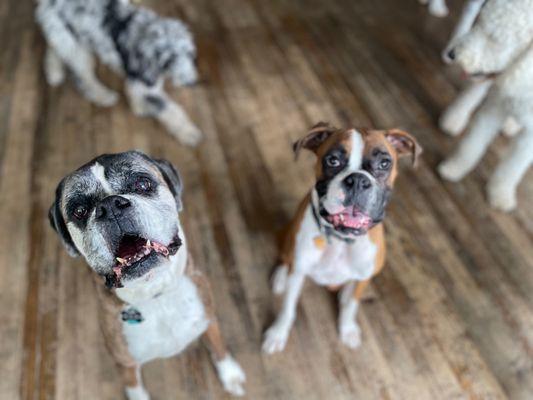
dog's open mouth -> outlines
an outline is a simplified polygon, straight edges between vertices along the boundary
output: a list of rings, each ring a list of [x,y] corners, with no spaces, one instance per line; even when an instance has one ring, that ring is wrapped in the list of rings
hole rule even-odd
[[[343,229],[364,230],[368,229],[372,225],[372,221],[371,217],[357,209],[356,207],[351,206],[346,208],[339,213],[335,214],[326,214],[325,219],[336,229]]]
[[[175,254],[181,245],[181,239],[176,235],[169,245],[164,245],[155,241],[135,235],[124,235],[121,239],[115,255],[115,264],[113,267],[113,274],[111,286],[120,287],[121,277],[126,274],[141,275],[148,270],[153,263],[149,260],[154,260],[159,256],[168,257]]]

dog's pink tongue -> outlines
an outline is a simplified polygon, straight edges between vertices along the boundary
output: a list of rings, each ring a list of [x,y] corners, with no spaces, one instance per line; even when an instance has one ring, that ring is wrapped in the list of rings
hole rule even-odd
[[[333,225],[338,226],[342,226],[350,228],[357,229],[370,225],[370,217],[360,212],[356,211],[353,214],[348,212],[344,213],[337,214],[332,216]]]

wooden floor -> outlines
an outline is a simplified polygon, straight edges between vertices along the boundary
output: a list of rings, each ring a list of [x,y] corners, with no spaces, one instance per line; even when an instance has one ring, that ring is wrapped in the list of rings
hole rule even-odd
[[[199,64],[205,83],[176,95],[207,136],[197,151],[181,146],[152,121],[134,118],[123,101],[111,110],[94,107],[78,95],[71,84],[55,89],[46,86],[41,70],[44,45],[32,17],[33,1],[7,0],[0,2],[0,394],[0,399],[117,399],[123,396],[117,374],[99,331],[92,284],[82,259],[70,259],[49,227],[46,216],[57,183],[63,175],[100,153],[137,148],[177,164],[186,182],[184,221],[194,255],[212,280],[224,336],[248,374],[247,395],[248,399],[533,399],[533,175],[530,171],[519,190],[520,209],[508,216],[487,208],[483,187],[508,141],[501,137],[478,169],[460,184],[443,183],[434,171],[437,164],[452,149],[455,141],[439,132],[435,123],[441,110],[451,101],[461,84],[457,71],[443,66],[438,55],[458,13],[459,1],[450,2],[455,15],[443,20],[432,18],[416,1],[378,0],[212,0],[144,1],[162,13],[182,17],[192,25],[199,48]],[[290,144],[319,119],[339,124],[405,128],[417,136],[426,151],[418,170],[403,169],[387,218],[389,258],[385,269],[372,286],[358,316],[363,332],[363,347],[352,353],[337,342],[335,299],[327,291],[308,284],[300,304],[297,321],[284,354],[268,357],[259,353],[262,332],[273,317],[277,305],[269,291],[268,277],[276,255],[276,233],[294,212],[297,203],[312,184],[312,156],[307,154],[295,164]],[[198,345],[181,357],[150,363],[143,372],[154,399],[210,399],[225,398],[204,349]],[[121,79],[101,70],[104,82],[119,90]]]

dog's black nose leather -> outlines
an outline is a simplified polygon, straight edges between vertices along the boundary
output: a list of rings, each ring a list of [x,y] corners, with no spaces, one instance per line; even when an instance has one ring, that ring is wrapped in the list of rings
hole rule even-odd
[[[104,199],[97,205],[95,217],[98,219],[101,219],[112,216],[120,216],[123,212],[127,208],[131,207],[131,202],[127,199],[123,197],[116,195],[112,195],[114,196],[109,196]]]
[[[353,173],[345,178],[343,182],[346,187],[350,189],[354,188],[357,190],[366,190],[370,188],[371,187],[371,183],[369,179],[366,175],[359,173]]]
[[[447,54],[448,58],[451,60],[455,60],[455,53],[454,49],[451,49]]]

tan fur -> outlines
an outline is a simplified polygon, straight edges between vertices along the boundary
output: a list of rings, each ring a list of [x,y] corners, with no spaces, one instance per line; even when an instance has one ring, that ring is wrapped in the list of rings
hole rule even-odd
[[[393,161],[391,172],[387,180],[387,186],[392,188],[398,174],[398,160],[401,156],[410,155],[415,165],[422,150],[415,139],[408,133],[398,129],[380,130],[361,128],[355,128],[361,134],[365,144],[363,156],[369,156],[375,148],[388,152],[391,156]],[[322,175],[322,157],[334,146],[341,144],[349,154],[351,150],[350,129],[342,130],[332,127],[325,123],[319,123],[310,130],[304,139],[295,143],[295,149],[307,148],[316,153],[317,159],[315,166],[316,179],[320,179]],[[308,194],[299,205],[296,215],[289,224],[285,232],[280,252],[280,262],[291,269],[294,257],[295,238],[299,230],[304,213],[311,200],[312,195]],[[374,272],[372,277],[378,274],[385,265],[386,252],[383,223],[380,223],[368,231],[370,239],[377,247]],[[356,300],[360,299],[371,279],[358,282],[354,290],[354,296]],[[312,140],[314,135],[322,134],[327,132],[327,138],[321,143],[312,147],[306,146],[306,141]],[[334,291],[338,290],[340,286],[329,286],[328,289]],[[394,147],[391,137],[398,138]],[[400,139],[400,146],[397,145]]]
[[[309,192],[299,205],[295,215],[288,225],[282,237],[282,242],[281,242],[279,259],[280,263],[287,266],[291,270],[294,258],[294,251],[296,236],[299,230],[306,209],[311,200],[311,195]]]

